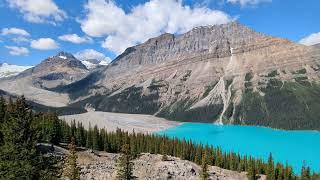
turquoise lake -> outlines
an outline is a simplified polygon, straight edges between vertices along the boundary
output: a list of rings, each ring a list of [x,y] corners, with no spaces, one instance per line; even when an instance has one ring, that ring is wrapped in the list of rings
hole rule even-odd
[[[185,123],[176,127],[160,132],[160,134],[164,134],[170,137],[176,137],[182,139],[190,139],[198,143],[213,145],[215,147],[219,147],[226,152],[236,152],[242,155],[250,155],[257,158],[268,159],[270,153],[272,153],[274,160],[285,164],[286,162],[293,167],[295,173],[300,173],[303,162],[315,172],[320,172],[320,132],[312,131],[293,131],[277,130],[269,128],[250,126],[222,125],[195,123]]]

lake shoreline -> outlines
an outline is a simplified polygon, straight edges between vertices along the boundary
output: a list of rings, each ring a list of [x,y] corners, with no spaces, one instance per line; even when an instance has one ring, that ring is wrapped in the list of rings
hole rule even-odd
[[[184,139],[193,141],[194,143],[198,143],[211,145],[216,148],[220,148],[224,152],[231,152],[238,153],[243,156],[251,156],[255,158],[259,158],[266,161],[271,153],[273,156],[275,161],[284,164],[287,162],[293,167],[295,173],[299,174],[304,161],[308,167],[310,165],[311,171],[320,172],[320,167],[317,165],[320,164],[320,158],[316,152],[320,152],[320,133],[316,131],[297,131],[279,130],[265,127],[234,125],[223,125],[200,123],[183,123],[182,125],[170,128],[160,132],[157,134],[167,136],[173,138]]]

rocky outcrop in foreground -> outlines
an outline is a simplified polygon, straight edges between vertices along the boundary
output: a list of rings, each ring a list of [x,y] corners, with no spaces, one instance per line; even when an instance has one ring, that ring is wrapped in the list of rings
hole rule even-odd
[[[189,180],[195,180],[199,179],[201,168],[196,164],[189,161],[183,160],[173,157],[169,157],[169,161],[162,161],[162,155],[157,155],[147,153],[143,154],[134,161],[134,166],[133,175],[138,179],[153,180],[157,179],[162,180],[166,179]],[[102,153],[94,154],[88,151],[78,152],[78,163],[81,169],[81,179],[111,180],[116,179],[117,171],[117,161],[119,154],[106,153]],[[222,169],[218,167],[212,166],[209,169],[210,179],[215,180],[247,180],[247,176],[245,172],[239,172]],[[264,176],[259,179],[265,179],[265,176]]]

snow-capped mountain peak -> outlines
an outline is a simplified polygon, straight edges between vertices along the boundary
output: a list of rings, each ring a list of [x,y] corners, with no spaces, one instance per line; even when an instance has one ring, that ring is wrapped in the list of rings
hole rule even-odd
[[[91,69],[95,68],[99,66],[105,66],[109,64],[110,63],[104,60],[98,61],[100,60],[92,59],[88,59],[86,60],[81,60],[82,64],[83,64],[88,68],[86,69]]]
[[[8,77],[16,75],[25,70],[34,67],[32,66],[24,66],[14,65],[6,63],[2,63],[1,65],[0,63],[0,78]]]

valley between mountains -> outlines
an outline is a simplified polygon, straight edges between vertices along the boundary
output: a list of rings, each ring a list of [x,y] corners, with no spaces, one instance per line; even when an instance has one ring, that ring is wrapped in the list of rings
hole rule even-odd
[[[236,22],[228,24],[198,27],[184,34],[176,35],[167,33],[151,39],[142,44],[128,48],[108,65],[102,65],[98,64],[89,68],[71,54],[63,52],[46,59],[39,64],[16,75],[0,79],[1,94],[13,97],[20,95],[24,95],[37,111],[54,111],[61,115],[69,115],[96,111],[120,113],[152,115],[174,121],[215,123],[222,124],[256,125],[284,129],[303,129],[320,130],[320,83],[320,49],[316,47],[300,45],[285,39],[269,36],[255,31]]]

